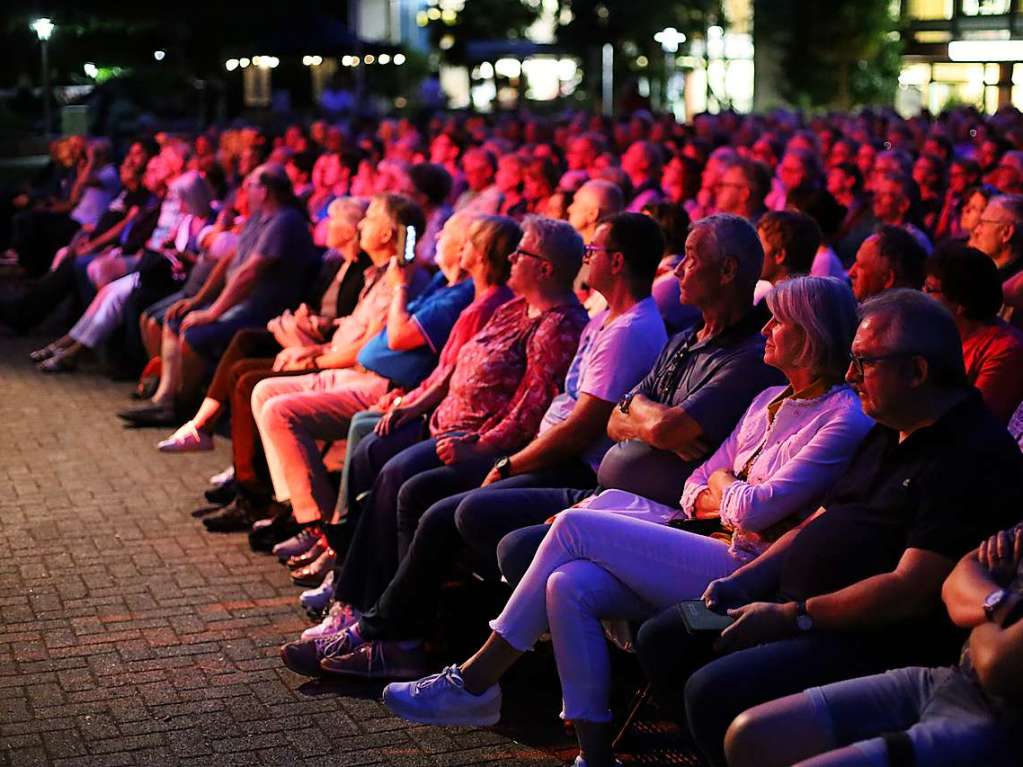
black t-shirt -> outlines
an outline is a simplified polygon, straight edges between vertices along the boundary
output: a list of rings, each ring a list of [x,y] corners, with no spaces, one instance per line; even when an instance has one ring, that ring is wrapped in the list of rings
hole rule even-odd
[[[105,232],[121,221],[134,206],[140,208],[140,212],[153,202],[155,196],[144,187],[140,187],[134,191],[124,189],[110,204],[97,223],[92,236],[97,236]]]
[[[867,435],[842,479],[836,484],[822,506],[827,509],[800,532],[787,551],[780,571],[779,596],[785,600],[804,600],[817,595],[831,593],[875,575],[892,572],[907,548],[924,549],[956,561],[997,530],[1010,527],[1023,517],[1023,455],[1002,424],[987,409],[974,389],[932,425],[915,431],[900,445],[896,431],[878,425]],[[868,645],[898,665],[950,663],[963,636],[951,623],[939,600],[935,600],[931,614],[920,620],[889,626],[864,636],[873,636]]]

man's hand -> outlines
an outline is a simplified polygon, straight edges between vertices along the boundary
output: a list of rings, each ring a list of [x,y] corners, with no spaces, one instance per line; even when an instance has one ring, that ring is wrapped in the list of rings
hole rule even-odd
[[[481,487],[485,487],[494,483],[501,480],[502,478],[499,471],[495,468],[492,468],[488,473],[482,482]]]
[[[210,324],[217,320],[217,316],[208,309],[190,311],[181,323],[181,327],[182,333],[192,327]]]
[[[753,602],[747,605],[726,611],[736,621],[724,630],[715,645],[716,650],[723,653],[728,653],[791,636],[797,631],[796,622],[796,603]]]
[[[978,562],[988,570],[994,580],[1000,584],[1007,585],[1017,573],[1023,551],[1023,528],[1018,527],[1014,530],[1002,530],[981,543],[977,553]]]
[[[279,372],[310,370],[315,367],[314,361],[320,352],[319,347],[288,347],[279,352],[274,361],[273,372]]]
[[[697,438],[682,446],[674,452],[685,461],[692,463],[701,460],[707,456],[710,451],[710,447],[701,438]]]
[[[446,465],[453,465],[467,460],[474,457],[484,456],[487,452],[478,444],[478,438],[474,435],[454,435],[437,438],[436,453],[439,459]]]
[[[195,306],[195,302],[190,298],[184,298],[172,304],[167,310],[165,314],[165,321],[175,321],[180,319],[193,310]]]
[[[710,582],[701,598],[709,609],[716,612],[741,606],[750,603],[751,599],[749,594],[733,579],[725,577]]]

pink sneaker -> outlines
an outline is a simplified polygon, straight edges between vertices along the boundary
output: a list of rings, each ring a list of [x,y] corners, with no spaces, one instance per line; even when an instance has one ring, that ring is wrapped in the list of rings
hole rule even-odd
[[[336,634],[357,622],[361,616],[350,604],[342,602],[334,602],[324,619],[318,624],[303,631],[300,639],[305,640],[322,638]]]

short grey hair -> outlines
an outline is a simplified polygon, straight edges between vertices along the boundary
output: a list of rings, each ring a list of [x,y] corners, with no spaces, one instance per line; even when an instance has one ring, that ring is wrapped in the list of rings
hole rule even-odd
[[[334,199],[328,207],[327,212],[328,218],[343,220],[353,225],[357,225],[365,215],[369,202],[366,198],[346,196]]]
[[[832,277],[804,276],[779,282],[766,296],[767,305],[775,320],[800,327],[804,333],[804,342],[796,361],[801,366],[821,375],[841,379],[849,364],[849,352],[858,322],[858,304],[849,287],[845,282]]]
[[[710,236],[718,263],[730,258],[736,262],[736,283],[739,288],[752,293],[761,273],[764,257],[762,245],[756,230],[750,222],[744,218],[731,214],[720,213],[703,218],[693,224],[691,231],[707,230]]]
[[[524,235],[533,232],[538,240],[540,254],[550,261],[554,268],[555,277],[561,286],[570,289],[581,266],[585,247],[582,238],[570,224],[564,221],[530,214],[524,218],[522,225]]]
[[[910,288],[888,289],[865,301],[860,308],[861,321],[874,317],[884,318],[885,323],[882,337],[887,353],[902,353],[921,356],[927,360],[929,369],[928,382],[940,387],[952,389],[967,386],[967,381],[962,351],[962,340],[952,315],[946,308],[926,294]]]
[[[198,171],[187,171],[172,182],[172,188],[179,198],[183,206],[189,214],[202,217],[208,216],[214,197],[213,189]]]
[[[583,189],[593,192],[598,202],[598,206],[602,218],[620,212],[624,209],[624,197],[620,187],[612,181],[600,178],[596,178],[586,182],[576,192],[577,196]]]

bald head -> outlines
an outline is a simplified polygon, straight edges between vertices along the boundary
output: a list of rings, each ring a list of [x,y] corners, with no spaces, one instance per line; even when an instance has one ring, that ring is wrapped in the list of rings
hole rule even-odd
[[[624,209],[624,198],[620,188],[615,184],[607,180],[597,179],[586,182],[578,189],[568,210],[569,222],[587,243],[591,240],[599,221]]]

